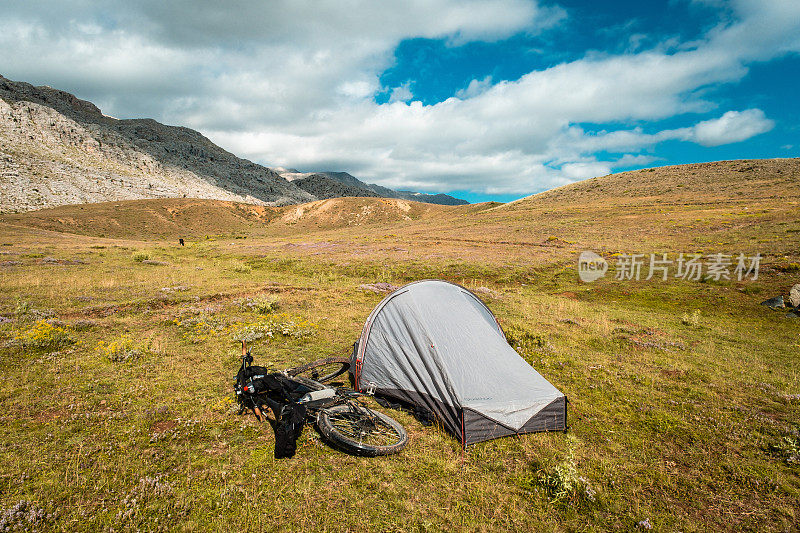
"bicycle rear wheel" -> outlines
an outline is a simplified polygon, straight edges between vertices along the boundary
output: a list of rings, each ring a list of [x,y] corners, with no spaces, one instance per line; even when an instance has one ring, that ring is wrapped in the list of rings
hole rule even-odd
[[[287,370],[287,374],[291,377],[302,377],[322,383],[326,383],[347,372],[350,365],[349,358],[345,357],[329,357],[321,359]]]
[[[372,457],[398,453],[406,446],[408,439],[407,433],[401,424],[388,416],[365,407],[346,404],[343,404],[320,410],[317,420],[317,427],[325,438],[336,447],[348,453]]]

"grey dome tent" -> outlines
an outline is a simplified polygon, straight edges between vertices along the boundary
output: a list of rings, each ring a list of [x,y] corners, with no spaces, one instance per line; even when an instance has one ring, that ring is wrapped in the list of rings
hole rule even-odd
[[[566,397],[528,364],[509,344],[496,318],[479,298],[462,286],[439,280],[425,280],[408,284],[387,296],[371,313],[354,348],[351,364],[356,390],[373,391],[379,395],[416,405],[434,413],[448,431],[455,435],[464,446],[499,437],[533,432],[566,429]]]

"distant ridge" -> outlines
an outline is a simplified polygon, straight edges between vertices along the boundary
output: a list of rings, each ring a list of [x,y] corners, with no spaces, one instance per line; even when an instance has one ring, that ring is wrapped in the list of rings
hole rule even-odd
[[[375,238],[376,254],[409,249],[414,243],[467,246],[471,253],[490,250],[493,255],[499,246],[525,248],[532,258],[567,251],[576,255],[582,250],[610,253],[703,252],[756,253],[770,245],[782,258],[796,254],[800,224],[800,159],[725,161],[644,169],[584,180],[506,204],[491,202],[452,207],[376,197],[332,198],[302,204],[272,207],[185,198],[171,198],[62,206],[25,213],[0,215],[0,226],[8,224],[69,233],[150,240],[157,238],[247,233],[255,231],[281,238],[322,239],[320,246],[336,248],[340,238],[350,238],[361,244],[367,227]],[[350,245],[340,245],[352,253]],[[393,241],[398,236],[402,246]],[[595,245],[605,242],[604,249]],[[323,182],[333,181],[321,176]]]
[[[328,199],[340,197],[379,197],[380,195],[368,189],[352,185],[333,179],[322,173],[315,173],[291,182],[309,193],[320,199]]]
[[[311,193],[315,194],[312,190],[308,189],[304,180],[314,175],[317,181],[322,177],[338,182],[349,187],[348,191],[355,189],[371,192],[375,194],[361,194],[360,196],[376,196],[408,200],[441,205],[466,205],[470,202],[445,194],[431,194],[408,191],[399,191],[373,184],[368,184],[358,179],[346,172],[333,172],[329,171],[309,173],[302,173],[294,169],[285,169],[279,168],[275,170],[285,178]],[[358,194],[343,194],[340,196],[359,196]]]

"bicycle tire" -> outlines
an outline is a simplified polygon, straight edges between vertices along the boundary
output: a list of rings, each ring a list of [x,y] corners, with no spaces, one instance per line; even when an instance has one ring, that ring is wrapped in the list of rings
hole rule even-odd
[[[304,377],[320,383],[326,383],[345,373],[349,370],[350,362],[348,357],[329,357],[321,359],[290,369],[286,371],[287,375],[291,377]]]
[[[354,410],[349,404],[342,404],[327,408],[321,409],[317,418],[317,427],[320,432],[331,444],[349,454],[372,457],[389,455],[398,453],[406,446],[408,439],[406,431],[400,423],[385,414],[363,407],[359,407]]]

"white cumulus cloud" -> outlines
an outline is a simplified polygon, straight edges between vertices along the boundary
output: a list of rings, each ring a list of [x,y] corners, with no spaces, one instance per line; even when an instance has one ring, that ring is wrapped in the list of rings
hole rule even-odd
[[[444,101],[427,106],[413,99],[414,79],[395,87],[382,87],[380,75],[393,65],[395,48],[407,38],[445,39],[451,48],[475,41],[499,41],[523,32],[531,34],[558,27],[568,12],[557,6],[542,6],[535,0],[410,0],[405,2],[333,1],[304,2],[296,0],[214,2],[210,0],[158,0],[67,3],[51,0],[6,3],[0,23],[0,73],[11,78],[63,88],[95,102],[106,112],[121,117],[148,117],[196,128],[232,152],[265,164],[311,170],[346,170],[365,180],[397,188],[431,191],[470,190],[494,194],[523,194],[656,159],[647,150],[668,139],[713,146],[740,141],[770,130],[775,123],[759,109],[732,110],[698,123],[693,114],[714,112],[720,107],[709,88],[742,80],[751,64],[800,50],[800,3],[795,0],[733,0],[721,12],[719,24],[691,44],[670,41],[647,49],[642,38],[624,54],[596,53],[530,72],[514,80],[476,79]],[[646,122],[678,117],[687,126],[651,132]],[[378,104],[375,96],[389,93],[389,102]]]
[[[774,121],[767,119],[764,113],[759,109],[751,109],[743,111],[728,111],[719,118],[701,122],[694,126],[692,139],[703,146],[715,146],[743,141],[757,135],[771,130],[774,126]]]

